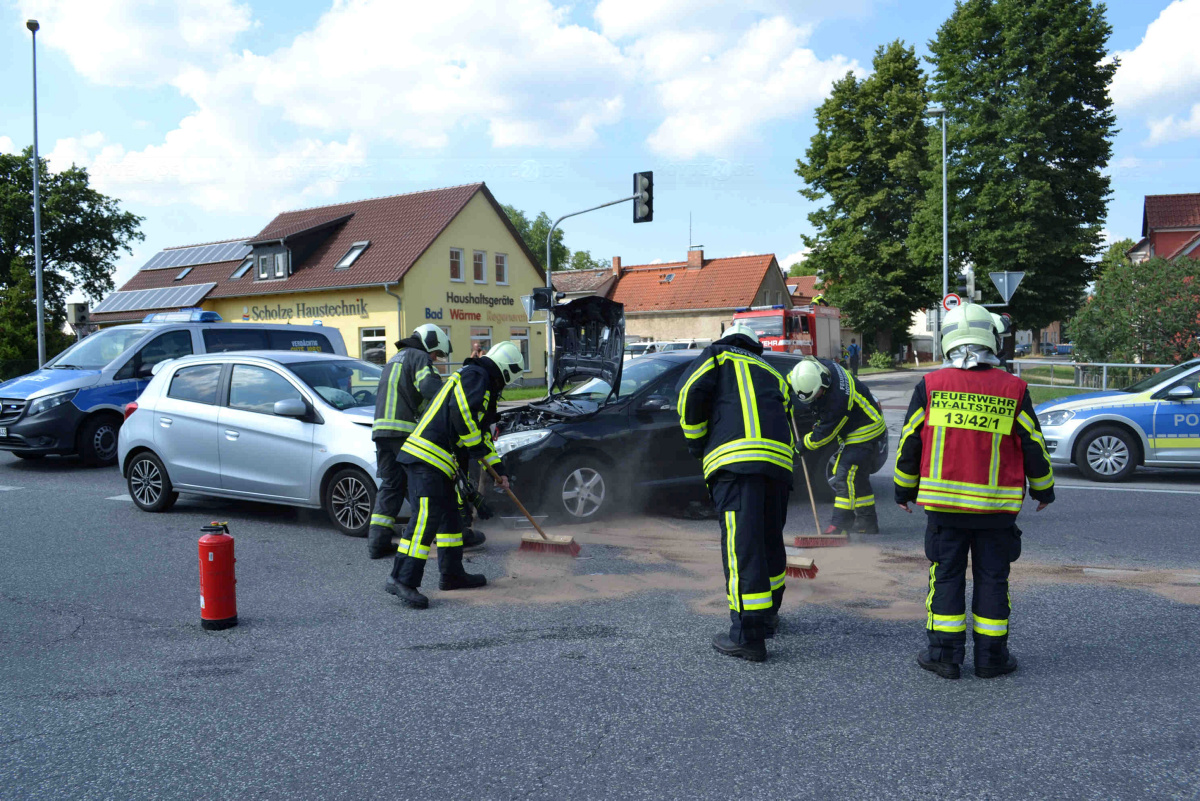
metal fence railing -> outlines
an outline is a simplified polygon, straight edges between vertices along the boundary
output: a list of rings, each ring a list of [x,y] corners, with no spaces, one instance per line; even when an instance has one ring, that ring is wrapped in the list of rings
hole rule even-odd
[[[1014,374],[1023,379],[1031,386],[1096,390],[1123,389],[1165,368],[1174,366],[1167,364],[1092,363],[1081,363],[1066,361],[1016,359],[1011,362],[1014,369]]]

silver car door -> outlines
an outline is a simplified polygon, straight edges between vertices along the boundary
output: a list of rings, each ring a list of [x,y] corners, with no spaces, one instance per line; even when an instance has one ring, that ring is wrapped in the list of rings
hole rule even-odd
[[[153,430],[155,445],[174,484],[216,489],[220,487],[218,390],[223,364],[186,365],[174,371],[162,395],[155,404]]]
[[[224,489],[280,499],[308,499],[310,495],[310,473],[315,425],[302,419],[274,415],[274,405],[279,401],[291,399],[305,400],[303,393],[280,371],[259,365],[234,363],[230,377],[228,401],[220,408],[219,445],[221,468],[221,485]]]

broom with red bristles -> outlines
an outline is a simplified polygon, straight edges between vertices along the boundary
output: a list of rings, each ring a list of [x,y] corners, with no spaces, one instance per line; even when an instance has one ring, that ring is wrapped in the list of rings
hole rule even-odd
[[[804,456],[802,455],[800,459],[810,500],[816,532],[814,535],[797,535],[794,540],[794,546],[799,547],[833,547],[847,545],[849,538],[844,531],[828,534],[822,532],[815,503],[815,499]]]
[[[796,556],[788,556],[786,560],[786,575],[790,577],[797,578],[814,579],[818,573],[818,569],[813,560]]]
[[[504,488],[511,501],[516,505],[536,531],[538,535],[524,534],[518,550],[524,552],[571,556],[576,558],[581,550],[580,546],[571,536],[552,536],[545,533],[524,506],[510,489]],[[502,486],[500,477],[491,466],[481,463],[497,486]]]

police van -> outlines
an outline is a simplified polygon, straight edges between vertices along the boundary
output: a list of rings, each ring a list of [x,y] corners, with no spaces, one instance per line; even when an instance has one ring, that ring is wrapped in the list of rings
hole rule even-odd
[[[1200,363],[1200,359],[1189,361],[1152,375],[1125,389],[1065,397],[1040,404],[1035,408],[1052,464],[1075,464],[1087,478],[1097,481],[1118,481],[1128,478],[1138,466],[1200,468]]]
[[[140,324],[121,325],[98,331],[65,350],[35,372],[0,383],[0,449],[30,460],[49,454],[79,454],[87,465],[115,464],[124,406],[137,398],[149,382],[156,365],[185,355],[233,351],[260,350],[312,351],[348,355],[340,332],[321,326],[225,323],[216,312],[189,309],[147,315]]]

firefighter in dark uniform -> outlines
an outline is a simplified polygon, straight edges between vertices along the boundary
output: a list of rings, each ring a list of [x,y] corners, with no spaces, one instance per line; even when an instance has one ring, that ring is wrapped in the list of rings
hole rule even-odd
[[[1021,533],[1015,524],[1027,486],[1039,512],[1054,500],[1052,468],[1026,382],[998,368],[996,329],[991,313],[974,303],[949,311],[941,331],[942,348],[950,365],[927,375],[916,387],[905,418],[894,475],[896,502],[907,512],[912,501],[923,505],[928,519],[924,546],[930,563],[926,624],[929,648],[918,655],[918,665],[945,678],[959,679],[966,650],[965,573],[969,554],[973,577],[972,621],[975,674],[984,679],[1014,672],[1018,662],[1008,651],[1010,604],[1008,579],[1011,565],[1021,554]]]
[[[372,427],[372,438],[376,444],[377,472],[380,481],[367,538],[368,552],[371,560],[395,555],[397,550],[392,541],[396,518],[406,497],[407,481],[405,468],[396,460],[402,446],[415,427],[420,414],[441,389],[443,379],[433,366],[436,360],[448,357],[452,349],[448,336],[437,325],[427,324],[417,328],[411,336],[395,343],[399,351],[383,367],[376,396],[375,418]]]
[[[830,361],[810,357],[798,364],[789,375],[789,382],[801,402],[811,407],[818,418],[813,430],[803,437],[800,448],[815,452],[837,439],[841,446],[835,465],[833,486],[835,499],[832,521],[825,534],[852,530],[865,534],[878,534],[880,530],[869,476],[879,465],[879,456],[886,446],[887,431],[880,405],[868,388],[840,366]]]
[[[678,415],[692,455],[702,459],[702,471],[720,517],[723,564],[732,626],[714,638],[713,647],[721,653],[754,661],[766,659],[765,639],[774,635],[784,590],[786,558],[782,534],[785,523],[795,454],[790,395],[785,379],[761,358],[763,350],[753,330],[737,322],[691,364],[679,382]]]
[[[414,608],[427,608],[429,599],[419,592],[431,545],[436,537],[441,591],[486,586],[484,575],[467,573],[462,565],[463,527],[459,510],[460,498],[455,483],[458,467],[454,453],[457,447],[465,448],[471,458],[481,460],[501,474],[500,487],[509,487],[502,463],[493,446],[489,429],[481,423],[496,416],[496,404],[505,386],[520,377],[525,365],[519,347],[514,342],[501,342],[480,358],[468,358],[461,369],[447,380],[404,444],[398,457],[408,471],[410,504],[413,513],[402,539],[384,589]]]

